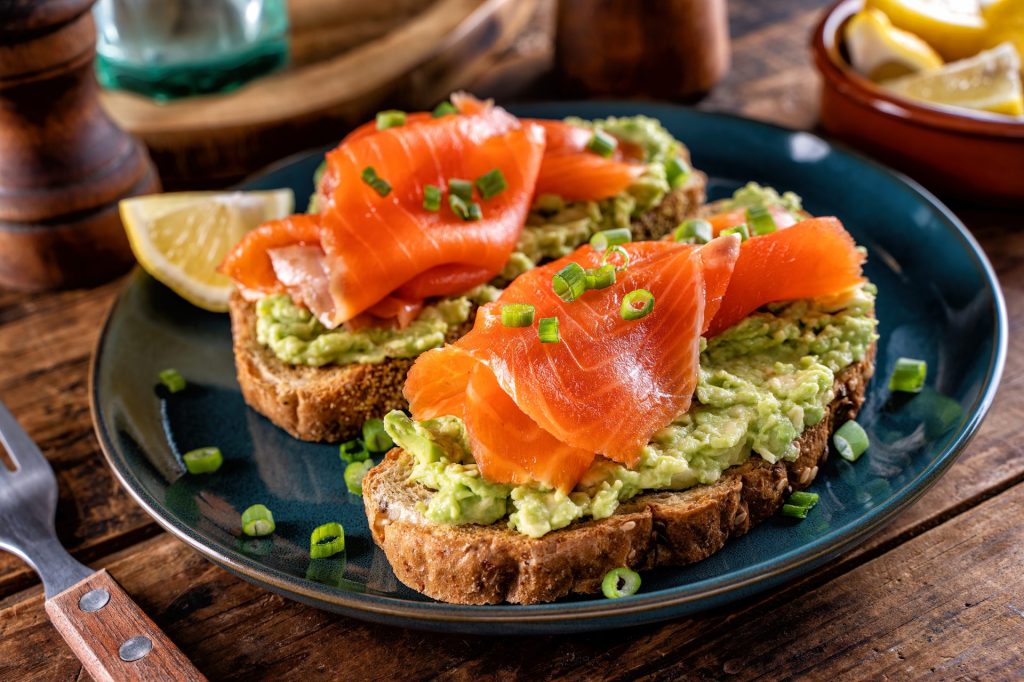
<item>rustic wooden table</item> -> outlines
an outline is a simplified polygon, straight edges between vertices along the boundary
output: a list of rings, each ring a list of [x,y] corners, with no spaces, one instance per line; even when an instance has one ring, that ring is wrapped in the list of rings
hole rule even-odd
[[[371,625],[290,602],[231,576],[159,529],[118,486],[103,461],[93,434],[86,393],[89,359],[102,320],[119,286],[117,282],[94,289],[34,295],[0,292],[0,395],[53,462],[61,485],[58,524],[63,542],[85,563],[108,568],[202,671],[214,679],[360,679],[593,677],[598,678],[856,678],[1019,679],[1024,677],[1024,370],[1024,337],[1012,334],[1003,386],[985,425],[957,463],[928,494],[866,544],[775,593],[702,615],[643,628],[573,637],[483,638],[438,635]],[[733,72],[701,106],[740,113],[797,127],[814,126],[816,81],[806,50],[807,34],[821,7],[821,0],[732,1],[734,52]],[[80,679],[85,674],[44,615],[41,588],[34,574],[12,556],[0,554],[0,679]],[[993,261],[1006,295],[1012,331],[1024,324],[1024,238],[1018,214],[981,213],[958,209]]]

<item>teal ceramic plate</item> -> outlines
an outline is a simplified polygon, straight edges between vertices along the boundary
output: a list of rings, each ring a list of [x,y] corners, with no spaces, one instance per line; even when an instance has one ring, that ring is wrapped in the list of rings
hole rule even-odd
[[[96,352],[91,390],[97,433],[110,465],[130,494],[167,530],[221,566],[257,584],[314,606],[384,623],[470,633],[568,632],[640,624],[717,606],[791,580],[861,542],[921,495],[953,462],[975,432],[991,403],[1003,365],[1006,345],[1005,311],[997,281],[983,253],[961,223],[929,193],[893,173],[810,134],[784,130],[742,119],[665,106],[634,104],[580,103],[515,108],[517,114],[555,118],[576,114],[585,118],[642,113],[657,117],[691,148],[695,164],[711,176],[710,198],[722,197],[749,179],[800,193],[811,213],[838,215],[869,253],[867,273],[878,287],[879,367],[860,420],[871,436],[872,449],[854,465],[831,457],[813,484],[822,501],[803,523],[773,518],[698,565],[647,572],[640,594],[622,599],[576,598],[545,605],[471,607],[438,603],[398,584],[383,554],[371,542],[360,498],[346,492],[336,446],[299,443],[244,406],[234,376],[228,318],[197,310],[139,271],[130,279],[113,308]],[[169,485],[151,462],[210,443],[222,447],[226,465],[215,475],[184,478]],[[913,404],[894,405],[885,381],[900,354],[926,359],[929,389]],[[249,188],[292,187],[300,204],[312,190],[311,178],[320,155],[309,155],[281,165],[247,184]],[[344,559],[310,562],[307,549],[311,528],[336,519],[348,532]],[[239,512],[256,501],[268,505],[277,517],[277,532],[267,540],[240,539]],[[157,372],[177,367],[191,383],[186,391],[166,400],[155,388]]]

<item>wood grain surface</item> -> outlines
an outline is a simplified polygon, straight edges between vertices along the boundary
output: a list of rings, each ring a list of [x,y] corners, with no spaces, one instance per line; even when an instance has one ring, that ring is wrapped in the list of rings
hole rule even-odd
[[[988,252],[1004,289],[1011,326],[1010,347],[1002,386],[990,415],[959,461],[925,496],[865,544],[779,591],[705,614],[641,628],[582,636],[494,638],[431,634],[367,624],[300,605],[236,579],[158,529],[121,491],[104,465],[90,426],[86,395],[88,356],[117,285],[40,296],[0,292],[0,395],[56,466],[61,492],[58,526],[62,541],[83,561],[108,570],[209,679],[452,679],[456,680],[589,678],[596,679],[958,679],[1010,680],[1024,678],[1024,391],[1024,337],[1016,333],[1024,324],[1024,238],[1017,215],[954,207]],[[815,120],[816,83],[807,52],[807,33],[822,5],[818,0],[732,1],[733,69],[700,107],[740,113],[796,127],[812,128]],[[0,680],[73,680],[89,678],[46,618],[39,581],[13,558],[0,553]]]

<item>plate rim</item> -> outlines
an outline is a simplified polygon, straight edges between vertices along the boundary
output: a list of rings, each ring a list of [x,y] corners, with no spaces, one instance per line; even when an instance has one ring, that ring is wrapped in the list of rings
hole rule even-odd
[[[728,113],[708,112],[672,104],[609,100],[524,102],[509,108],[563,111],[584,108],[602,109],[615,116],[622,108],[635,108],[657,118],[664,114],[713,119],[723,118],[776,135],[810,135],[840,153],[869,166],[902,185],[943,217],[978,266],[994,300],[993,352],[984,376],[983,388],[969,411],[971,417],[931,462],[894,497],[867,512],[853,525],[833,530],[807,544],[771,558],[769,568],[759,564],[742,570],[733,578],[724,582],[720,576],[615,600],[600,599],[532,605],[463,605],[432,601],[412,601],[399,597],[335,589],[315,584],[244,557],[240,560],[193,536],[191,530],[162,515],[157,501],[140,485],[128,467],[122,470],[106,424],[101,421],[97,377],[112,320],[139,271],[123,285],[107,314],[90,359],[88,388],[91,416],[100,449],[119,483],[159,526],[203,556],[247,580],[299,600],[356,617],[402,621],[405,625],[427,627],[453,623],[484,625],[556,626],[576,622],[576,629],[607,627],[636,615],[645,623],[672,616],[678,610],[730,596],[739,598],[763,584],[781,580],[805,566],[825,561],[860,543],[926,493],[961,455],[990,411],[1004,370],[1008,343],[1008,325],[1004,297],[995,272],[981,246],[958,217],[934,195],[912,179],[837,142],[808,131],[792,129]],[[239,190],[321,151],[311,150],[291,155],[248,177]],[[691,589],[702,582],[714,583],[702,589]]]

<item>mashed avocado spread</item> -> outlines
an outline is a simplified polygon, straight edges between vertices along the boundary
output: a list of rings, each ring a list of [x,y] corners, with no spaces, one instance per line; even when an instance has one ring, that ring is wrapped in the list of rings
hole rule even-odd
[[[717,481],[723,471],[755,454],[770,462],[794,459],[798,453],[793,443],[804,429],[819,422],[832,398],[835,373],[862,358],[875,339],[874,287],[868,284],[840,297],[770,306],[706,342],[701,353],[699,381],[691,409],[657,434],[643,450],[639,466],[634,471],[599,456],[574,491],[567,495],[538,484],[512,486],[484,480],[472,458],[461,419],[451,416],[417,422],[396,410],[383,420],[391,439],[413,456],[411,479],[436,492],[420,510],[431,522],[491,524],[507,517],[509,527],[535,538],[584,517],[603,518],[610,516],[620,503],[646,490],[680,490]]]
[[[665,163],[679,154],[680,145],[657,120],[642,116],[592,120],[568,119],[572,124],[603,130],[644,150],[646,170],[628,189],[619,195],[601,201],[567,202],[552,194],[538,197],[508,263],[493,284],[502,286],[543,260],[562,258],[588,241],[595,232],[615,227],[629,227],[631,218],[656,205],[670,189]],[[319,366],[329,364],[378,363],[388,358],[413,357],[443,344],[446,333],[468,320],[472,303],[486,303],[496,291],[491,286],[458,298],[443,299],[425,308],[414,322],[404,329],[368,329],[358,332],[349,332],[342,328],[328,330],[286,295],[273,295],[257,304],[257,332],[259,342],[268,347],[280,360],[289,364]],[[316,212],[316,194],[310,200],[309,212]],[[315,185],[325,169],[323,164],[316,170]],[[684,177],[675,179],[677,185],[685,181]]]
[[[265,297],[257,303],[257,341],[269,348],[280,360],[296,365],[322,366],[327,364],[378,363],[387,358],[413,358],[428,350],[443,345],[448,332],[469,320],[473,304],[479,305],[495,300],[501,291],[489,285],[483,285],[460,297],[443,299],[424,307],[416,319],[403,329],[371,327],[358,331],[349,331],[342,327],[330,330],[325,328],[306,308],[296,305],[288,295],[273,295]]]

